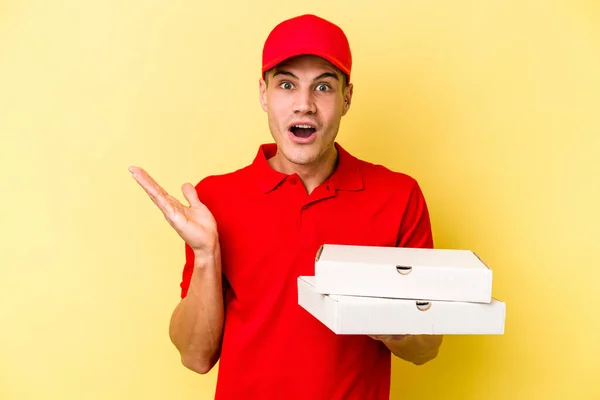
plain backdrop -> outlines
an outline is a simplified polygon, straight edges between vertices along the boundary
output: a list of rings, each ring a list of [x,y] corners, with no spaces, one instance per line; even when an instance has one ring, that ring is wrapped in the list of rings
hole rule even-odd
[[[185,369],[168,337],[168,319],[179,298],[179,284],[184,261],[183,244],[126,169],[131,163],[145,168],[170,192],[182,200],[180,185],[250,164],[260,144],[271,141],[266,118],[257,101],[262,44],[271,28],[281,20],[303,13],[315,13],[342,26],[350,40],[354,57],[354,96],[352,108],[343,120],[338,142],[356,156],[411,175],[419,181],[429,204],[436,247],[472,249],[493,268],[493,296],[507,303],[506,333],[502,336],[446,337],[439,358],[420,368],[394,359],[391,399],[599,399],[600,315],[596,307],[600,257],[598,253],[600,149],[600,7],[598,1],[455,1],[309,0],[298,3],[267,1],[117,0],[91,1],[3,0],[0,4],[0,394],[1,400],[210,399],[214,393],[217,369],[202,377]]]

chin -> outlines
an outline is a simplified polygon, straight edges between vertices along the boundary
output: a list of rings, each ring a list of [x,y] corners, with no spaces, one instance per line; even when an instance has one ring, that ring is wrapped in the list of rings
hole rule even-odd
[[[312,164],[318,161],[324,161],[323,159],[328,157],[328,155],[334,146],[333,141],[329,146],[319,141],[316,142],[309,144],[286,143],[282,149],[283,154],[288,161],[298,165],[305,165]]]
[[[318,158],[311,152],[293,151],[290,153],[284,153],[287,160],[294,164],[299,165],[308,165],[314,162]]]

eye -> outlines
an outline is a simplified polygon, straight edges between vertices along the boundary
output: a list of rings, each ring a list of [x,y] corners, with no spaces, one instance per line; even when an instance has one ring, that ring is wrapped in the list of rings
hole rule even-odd
[[[317,92],[318,91],[327,91],[331,89],[331,88],[328,84],[322,83],[316,87]]]
[[[290,82],[286,81],[285,81],[281,83],[280,83],[279,87],[285,90],[289,90],[293,88],[293,86]]]

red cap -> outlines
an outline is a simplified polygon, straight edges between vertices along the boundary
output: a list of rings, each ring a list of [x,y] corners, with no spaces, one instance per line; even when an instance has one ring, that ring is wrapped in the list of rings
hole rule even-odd
[[[263,48],[262,63],[262,74],[287,59],[299,55],[313,55],[321,57],[329,61],[347,75],[349,82],[352,60],[349,43],[345,34],[338,26],[322,18],[310,14],[306,14],[283,21],[274,28],[267,38]]]

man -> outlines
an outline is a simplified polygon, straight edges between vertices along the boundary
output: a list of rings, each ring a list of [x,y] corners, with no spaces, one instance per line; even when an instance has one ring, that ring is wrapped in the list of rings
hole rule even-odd
[[[416,364],[423,364],[436,356],[442,340],[440,336],[396,336],[336,335],[297,305],[296,278],[301,275],[313,275],[315,256],[320,245],[327,243],[413,247],[433,247],[428,211],[418,184],[411,177],[356,159],[335,142],[341,119],[350,109],[353,91],[350,48],[344,32],[332,23],[313,15],[303,15],[283,22],[273,29],[264,45],[262,75],[259,84],[261,107],[267,112],[270,130],[275,143],[261,146],[252,165],[228,174],[207,177],[194,187],[188,183],[181,188],[190,206],[185,206],[169,195],[142,168],[130,167],[133,176],[163,212],[167,220],[185,241],[186,261],[183,273],[181,301],[172,315],[170,334],[185,366],[200,373],[207,373],[220,359],[216,399],[389,399],[391,353]]]

